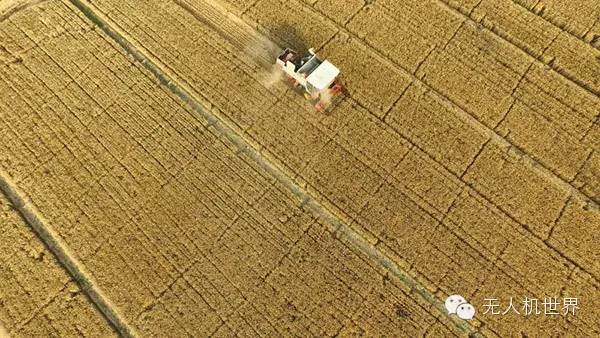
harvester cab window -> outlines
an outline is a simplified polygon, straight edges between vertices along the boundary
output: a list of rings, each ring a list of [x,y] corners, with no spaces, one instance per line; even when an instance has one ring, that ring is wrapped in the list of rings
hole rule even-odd
[[[294,59],[294,71],[296,72],[301,68],[302,64],[301,65],[301,60],[296,59],[295,61]]]
[[[293,59],[295,55],[293,51],[289,49],[286,49],[279,57],[280,60],[284,61],[284,62],[293,60]]]
[[[313,72],[322,62],[322,60],[317,57],[313,55],[310,55],[302,59],[304,61],[298,72],[302,74],[306,74],[307,76]]]
[[[312,58],[312,55],[308,55],[303,57],[302,57],[300,62],[300,66],[302,66]]]
[[[310,60],[311,56],[309,55],[301,58],[297,58],[294,60],[295,70],[293,71],[297,72],[302,68],[304,64]]]

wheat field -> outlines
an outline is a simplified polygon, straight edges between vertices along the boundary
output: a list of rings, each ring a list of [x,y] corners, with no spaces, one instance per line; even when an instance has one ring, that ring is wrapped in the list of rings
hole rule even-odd
[[[21,337],[389,336],[398,337],[489,337],[600,336],[600,2],[588,0],[161,0],[0,0],[0,336]],[[348,91],[328,115],[319,113],[271,70],[277,53],[287,46],[302,51],[312,47],[341,69],[341,79]],[[577,312],[523,314],[522,299],[577,299]],[[452,294],[460,294],[478,310],[471,321],[447,312],[444,302]],[[492,298],[501,304],[500,314],[488,310]],[[516,310],[504,312],[510,299]]]

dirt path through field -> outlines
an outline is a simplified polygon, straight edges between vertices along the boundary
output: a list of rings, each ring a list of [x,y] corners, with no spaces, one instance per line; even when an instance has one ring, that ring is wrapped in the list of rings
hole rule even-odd
[[[82,263],[78,260],[77,256],[72,253],[71,249],[52,228],[35,207],[27,198],[23,192],[18,189],[15,183],[10,180],[9,175],[0,168],[0,192],[7,197],[13,207],[24,219],[51,252],[57,259],[61,266],[67,270],[70,275],[94,305],[117,330],[123,337],[130,337],[134,336],[134,332],[124,321],[118,310],[97,286],[93,278]]]

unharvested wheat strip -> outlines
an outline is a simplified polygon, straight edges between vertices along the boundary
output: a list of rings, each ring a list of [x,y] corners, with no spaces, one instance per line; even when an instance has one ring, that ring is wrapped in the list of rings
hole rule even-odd
[[[48,83],[45,82],[35,75],[35,70],[30,70],[28,69],[29,72],[37,82],[42,84],[42,86],[46,87],[51,92],[52,92],[50,87],[48,87]],[[94,103],[97,102],[78,84],[77,85],[78,88],[85,93],[86,97],[93,101],[90,101]],[[66,101],[65,103],[58,95],[56,96],[60,101],[61,103],[68,107],[69,111],[71,108]],[[58,65],[59,63],[53,59],[50,55],[46,54],[45,54],[53,63],[54,64]],[[23,94],[20,91],[16,91],[21,95]],[[32,85],[26,81],[24,82],[28,84],[28,85]],[[36,97],[32,95],[31,95],[28,97]]]
[[[470,115],[467,111],[456,105],[447,97],[441,94],[426,84],[422,84],[427,88],[431,89],[433,94],[450,110],[454,112],[464,123],[471,126],[481,134],[490,137],[493,143],[501,146],[517,150],[516,146],[502,136],[479,121]],[[527,154],[519,154],[523,161],[527,166],[564,190],[593,207],[598,209],[598,203],[594,201],[589,197],[580,191],[571,184],[558,176],[539,162]],[[422,81],[412,76],[413,81],[422,82]]]
[[[377,260],[386,269],[405,283],[428,303],[432,305],[440,315],[448,316],[441,303],[431,294],[423,288],[411,277],[399,269],[397,265],[342,222],[305,191],[299,187],[277,167],[264,159],[254,146],[242,137],[219,116],[207,111],[191,93],[187,86],[178,82],[169,74],[165,73],[164,68],[157,60],[149,59],[139,48],[130,43],[127,34],[117,29],[102,16],[91,9],[87,1],[75,0],[69,1],[79,9],[92,21],[147,68],[163,84],[205,118],[210,121],[216,130],[227,138],[261,167],[269,173],[301,200],[307,200],[306,206],[317,216],[329,221],[341,235],[348,237],[358,250]],[[450,320],[461,330],[466,333],[475,333],[476,331],[466,322],[454,318]]]
[[[479,131],[482,135],[486,135],[492,142],[500,147],[509,149],[516,157],[520,158],[527,168],[531,168],[535,172],[574,197],[587,204],[595,209],[600,210],[599,204],[576,188],[570,183],[561,178],[527,154],[522,152],[519,148],[512,144],[503,137],[493,130],[490,129],[480,122],[472,118],[468,113],[461,109],[456,111],[458,117]],[[450,110],[453,105],[447,97],[440,96],[441,101],[447,105]]]
[[[0,168],[0,191],[6,195],[14,207],[21,214],[28,224],[42,240],[47,247],[57,258],[60,263],[69,273],[98,309],[113,326],[118,333],[125,337],[133,337],[138,336],[137,334],[122,317],[121,315],[98,287],[83,265],[63,242],[37,211],[35,207],[14,184],[4,170]]]
[[[518,0],[512,0],[513,3],[525,9],[533,14],[542,18],[556,27],[568,33],[579,40],[595,48],[600,48],[600,35],[594,35],[591,31],[599,22],[592,22],[584,29],[582,28],[581,32],[577,32],[569,21],[572,19],[566,15],[561,18],[561,12],[557,15],[552,15],[552,8],[549,12],[545,6],[544,1],[538,1],[535,5],[526,3],[528,1]],[[596,5],[597,7],[598,20],[600,20],[600,5]],[[565,7],[571,5],[569,2],[564,2]],[[584,11],[580,11],[580,14],[590,14]],[[592,1],[588,2],[593,5]]]
[[[567,70],[561,68],[554,64],[554,63],[544,59],[542,55],[538,56],[520,42],[514,39],[509,35],[499,31],[497,28],[493,27],[489,27],[490,31],[503,40],[518,48],[530,57],[552,68],[555,72],[559,74],[567,80],[575,84],[582,89],[600,98],[600,90],[597,88],[579,79]],[[468,20],[477,23],[478,21],[473,17],[471,13],[466,13],[457,8],[450,3],[449,0],[436,0],[441,4],[450,10],[463,16]]]

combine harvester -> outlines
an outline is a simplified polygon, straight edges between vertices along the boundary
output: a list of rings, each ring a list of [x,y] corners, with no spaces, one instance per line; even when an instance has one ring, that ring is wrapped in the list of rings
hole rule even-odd
[[[296,88],[302,87],[305,97],[313,103],[318,112],[324,112],[333,106],[334,99],[340,95],[345,89],[343,85],[336,82],[337,78],[340,73],[339,69],[329,62],[318,57],[312,48],[308,50],[308,55],[301,57],[293,49],[287,48],[277,57],[276,63],[286,75],[290,83]]]

